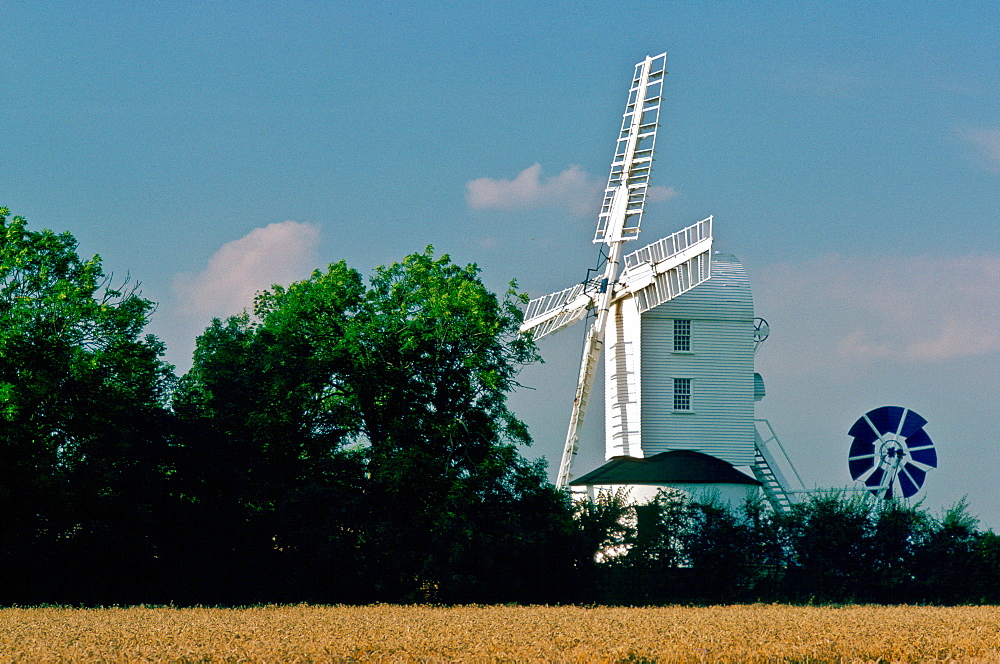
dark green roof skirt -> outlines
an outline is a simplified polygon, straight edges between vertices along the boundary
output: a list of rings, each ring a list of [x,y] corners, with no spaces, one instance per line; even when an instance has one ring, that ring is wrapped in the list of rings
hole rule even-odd
[[[706,454],[687,450],[677,450],[660,453],[648,458],[638,458],[626,456],[614,457],[602,466],[570,482],[572,486],[615,484],[652,485],[671,484],[735,484],[761,486],[760,482],[738,470],[728,463]]]

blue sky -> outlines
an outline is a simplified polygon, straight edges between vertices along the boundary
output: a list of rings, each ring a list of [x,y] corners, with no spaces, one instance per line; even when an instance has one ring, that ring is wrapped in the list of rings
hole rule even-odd
[[[477,262],[488,285],[499,290],[513,277],[534,296],[575,284],[596,261],[592,233],[634,62],[649,53],[670,52],[653,181],[659,195],[647,207],[642,238],[649,242],[712,214],[718,247],[736,253],[749,269],[758,314],[770,320],[773,334],[756,358],[769,390],[761,406],[810,486],[847,486],[847,428],[866,410],[890,403],[911,407],[926,417],[942,463],[926,480],[925,505],[937,513],[966,494],[985,525],[1000,529],[1000,422],[1000,4],[992,2],[573,2],[529,3],[163,2],[1,2],[0,201],[34,225],[74,232],[85,254],[101,253],[109,270],[133,275],[159,307],[149,330],[167,341],[170,361],[186,370],[195,337],[211,319],[247,307],[256,289],[304,277],[314,268],[342,259],[364,272],[432,244],[461,263]],[[542,342],[546,364],[526,370],[514,404],[538,441],[529,452],[557,463],[573,391],[583,329],[571,329]],[[594,404],[578,468],[588,470],[602,454],[600,403]]]

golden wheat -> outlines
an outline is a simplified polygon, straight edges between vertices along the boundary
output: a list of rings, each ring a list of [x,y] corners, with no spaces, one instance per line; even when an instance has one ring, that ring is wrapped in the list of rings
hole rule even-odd
[[[575,607],[443,607],[379,605],[366,607],[274,606],[240,609],[109,608],[101,609],[15,608],[0,610],[0,657],[3,661],[218,662],[381,661],[517,661],[611,662],[620,661],[710,662],[856,661],[861,662],[1000,661],[1000,607],[797,607],[778,605],[643,608]]]

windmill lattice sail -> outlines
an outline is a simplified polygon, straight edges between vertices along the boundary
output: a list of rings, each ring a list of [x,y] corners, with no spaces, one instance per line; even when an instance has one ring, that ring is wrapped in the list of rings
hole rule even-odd
[[[639,314],[643,313],[687,291],[708,279],[710,275],[710,251],[712,244],[712,216],[625,256],[624,261],[625,269],[619,281],[619,291],[635,298]]]
[[[710,275],[710,254],[713,216],[701,221],[625,256],[623,260],[625,268],[613,288],[612,299],[616,300],[629,296],[636,297],[640,313],[659,305],[705,281]],[[536,340],[566,328],[584,317],[588,310],[595,307],[600,290],[600,280],[591,280],[551,294],[530,300],[526,308],[520,332],[531,332]]]
[[[637,238],[650,177],[661,103],[666,61],[666,52],[636,64],[633,79],[599,216],[594,242],[613,242],[619,239],[629,240]],[[616,193],[623,184],[628,194],[624,201],[624,218],[619,218],[614,209]]]
[[[581,319],[589,308],[593,306],[594,296],[598,289],[596,285],[586,282],[563,290],[529,301],[520,331],[525,332],[531,331],[535,339],[539,339],[549,334],[559,331]]]

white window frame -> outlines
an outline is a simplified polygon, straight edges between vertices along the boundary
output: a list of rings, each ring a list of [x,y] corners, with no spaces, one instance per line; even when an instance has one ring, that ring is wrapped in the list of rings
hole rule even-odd
[[[691,319],[673,319],[673,352],[685,354],[692,352],[692,323]],[[684,330],[683,330],[686,322],[686,335]],[[687,342],[682,344],[677,343],[680,341]]]
[[[694,412],[694,380],[689,377],[673,377],[672,380],[672,407],[672,411],[678,413],[687,413]],[[679,399],[683,399],[686,396],[687,400],[687,408],[678,407]],[[687,391],[686,395],[677,389],[683,384],[686,380]]]

